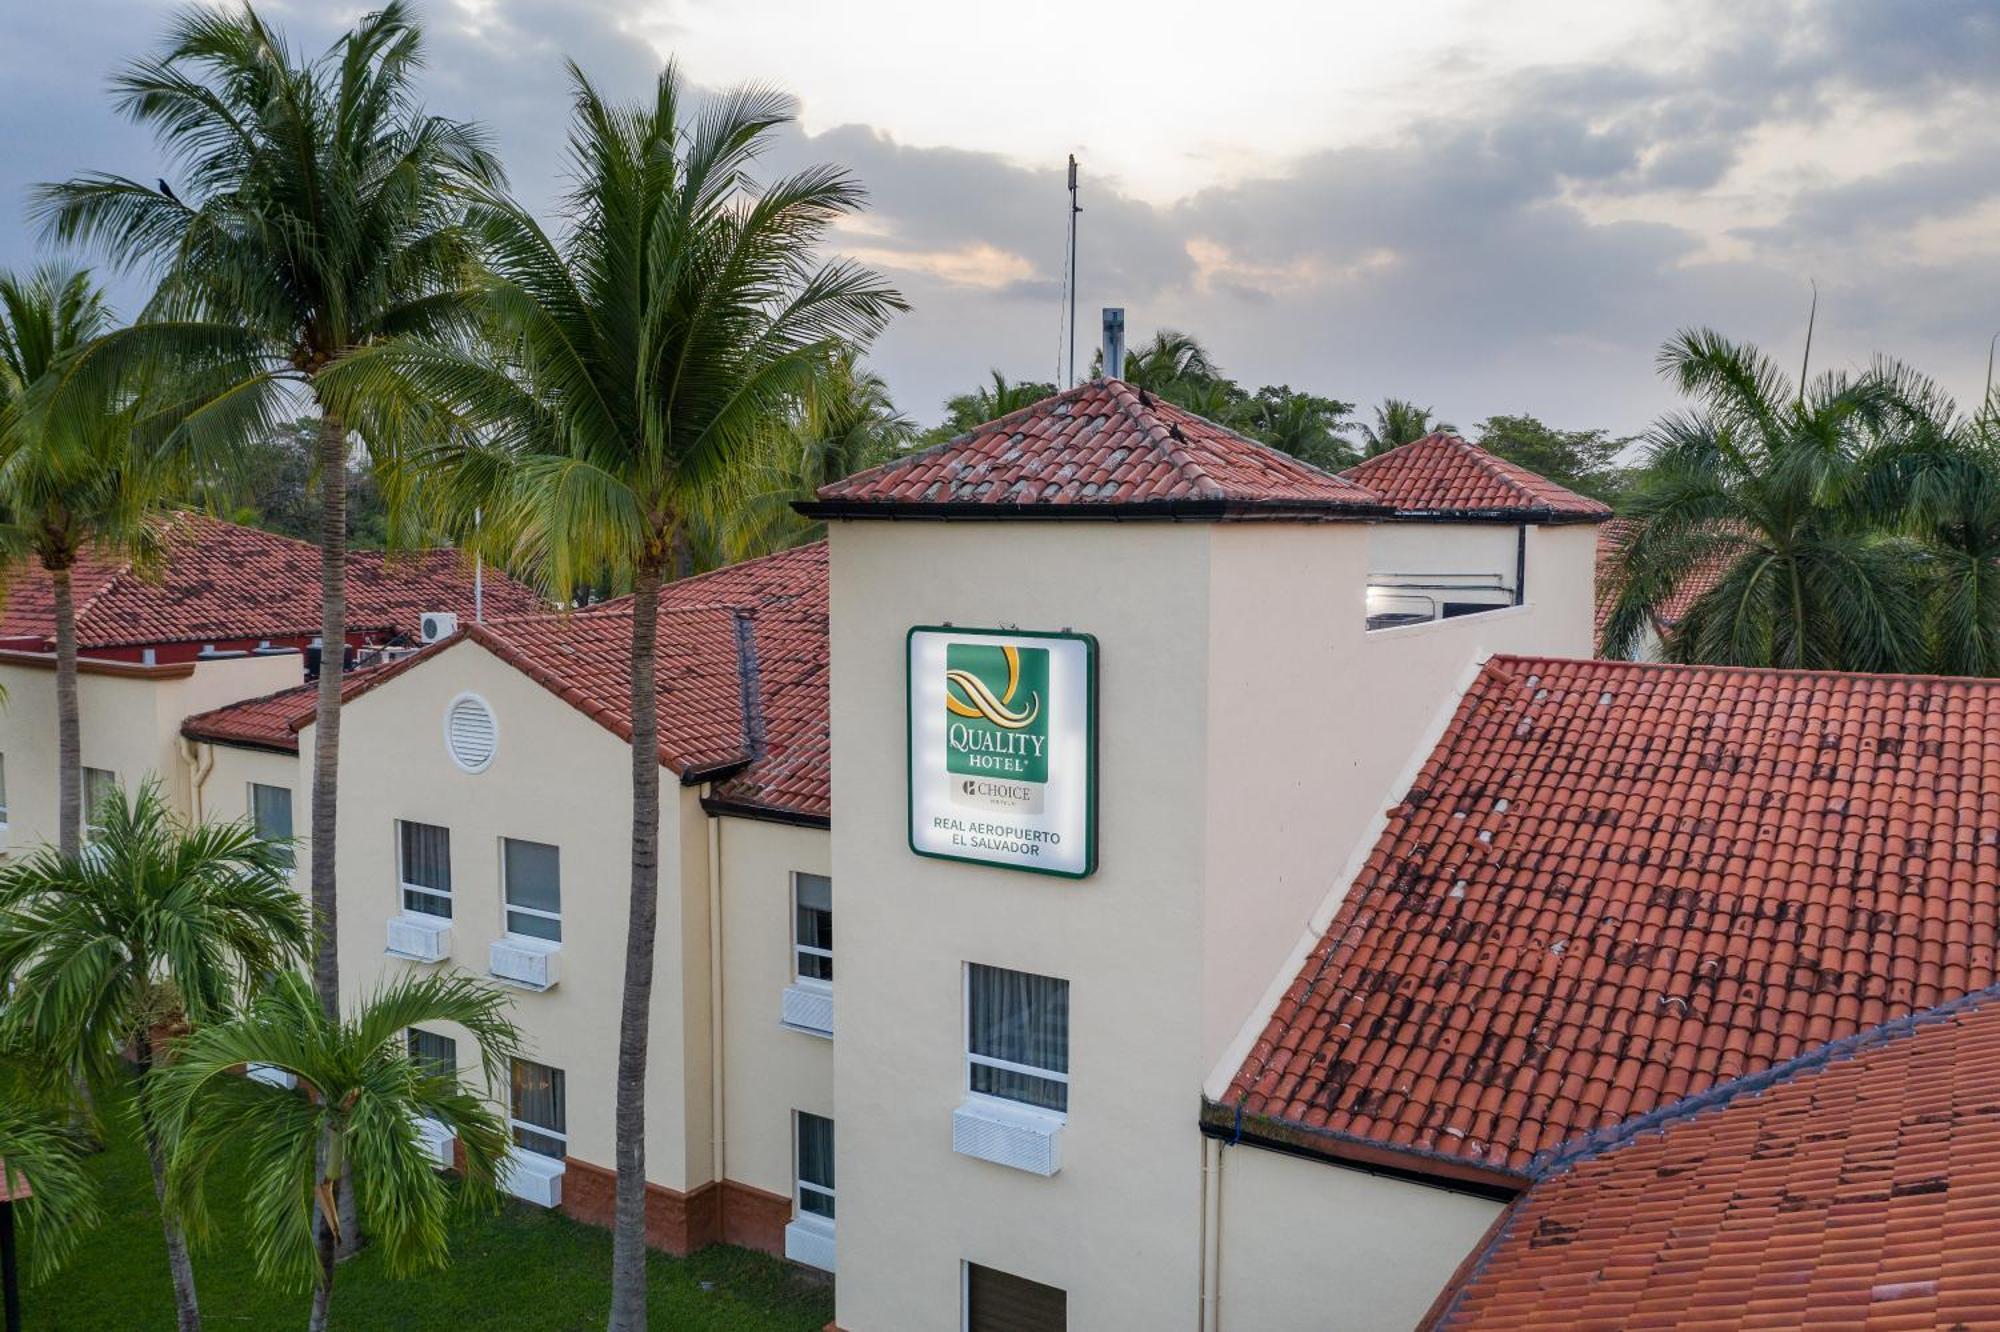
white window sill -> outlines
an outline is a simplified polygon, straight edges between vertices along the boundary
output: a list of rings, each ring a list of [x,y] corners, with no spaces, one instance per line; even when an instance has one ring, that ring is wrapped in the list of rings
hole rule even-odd
[[[565,1162],[515,1147],[509,1154],[501,1169],[499,1182],[502,1190],[512,1196],[535,1205],[552,1208],[559,1207],[562,1200],[562,1182],[565,1171]]]
[[[836,1271],[835,1225],[833,1221],[814,1215],[801,1213],[785,1228],[785,1257],[791,1261],[830,1272]]]
[[[513,987],[539,992],[553,988],[560,979],[560,942],[522,936],[508,935],[491,943],[489,950],[489,975]]]
[[[834,1002],[832,986],[819,983],[795,982],[784,989],[781,1005],[781,1024],[787,1028],[828,1039],[834,1035]]]
[[[1048,1177],[1061,1169],[1061,1136],[1067,1118],[1060,1114],[991,1097],[969,1095],[953,1112],[953,1150],[959,1154]]]
[[[451,932],[449,919],[411,913],[404,913],[387,921],[387,941],[385,953],[405,960],[429,964],[445,961],[451,955]]]

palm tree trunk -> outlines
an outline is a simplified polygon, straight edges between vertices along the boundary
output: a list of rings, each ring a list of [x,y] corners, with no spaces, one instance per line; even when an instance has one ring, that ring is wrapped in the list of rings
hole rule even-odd
[[[58,744],[58,841],[61,854],[74,857],[81,850],[82,804],[77,648],[72,578],[68,563],[59,567],[47,566],[51,577],[56,627],[56,689]]]
[[[322,617],[320,672],[316,697],[310,857],[310,885],[315,936],[314,984],[323,1012],[335,1023],[339,1017],[339,985],[336,872],[337,791],[341,693],[346,635],[345,581],[347,546],[347,433],[337,413],[322,403],[318,457],[321,493],[321,571]],[[338,1257],[346,1258],[358,1251],[362,1240],[350,1181],[343,1175],[338,1184]]]
[[[163,1143],[148,1103],[149,1091],[145,1081],[151,1074],[153,1056],[150,1032],[142,1030],[135,1038],[134,1045],[141,1077],[138,1101],[138,1110],[156,1197],[160,1211],[173,1287],[179,1332],[199,1332],[201,1325],[193,1270],[184,1235],[168,1204]]]
[[[331,1294],[336,1272],[336,1256],[334,1236],[324,1224],[322,1219],[316,1230],[316,1254],[320,1269],[320,1279],[314,1289],[310,1311],[308,1327],[309,1332],[326,1332]]]
[[[612,1301],[609,1332],[644,1332],[646,1325],[645,1170],[645,1096],[650,1010],[658,910],[660,785],[655,664],[661,568],[657,558],[644,561],[635,573],[630,671],[630,704],[633,805],[631,883],[615,1101],[616,1175]]]

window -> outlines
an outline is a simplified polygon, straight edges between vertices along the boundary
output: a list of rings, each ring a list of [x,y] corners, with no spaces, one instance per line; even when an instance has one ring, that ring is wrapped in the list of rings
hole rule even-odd
[[[504,891],[506,907],[506,928],[509,933],[553,941],[561,940],[559,854],[555,846],[512,839],[502,839]]]
[[[86,841],[95,841],[103,835],[105,828],[99,817],[108,802],[119,797],[119,785],[114,771],[84,766],[82,770],[82,799]]]
[[[797,1200],[800,1215],[820,1217],[831,1223],[835,1217],[834,1166],[834,1124],[831,1119],[798,1111],[795,1116],[796,1126],[796,1158]]]
[[[565,1076],[562,1070],[516,1058],[512,1065],[511,1110],[510,1120],[514,1141],[519,1147],[539,1155],[560,1159],[566,1156]]]
[[[965,1327],[968,1332],[1066,1332],[1066,1291],[969,1262],[965,1266]]]
[[[1067,1110],[1069,982],[972,963],[967,973],[967,1054],[970,1091],[1062,1113]]]
[[[277,844],[273,849],[283,865],[290,867],[293,863],[293,849],[291,843],[293,832],[291,788],[251,783],[249,789],[249,803],[253,826],[261,839]]]
[[[433,1076],[448,1078],[456,1075],[456,1039],[412,1027],[407,1030],[409,1058]]]
[[[0,828],[4,828],[8,822],[4,755],[0,755]]]
[[[833,979],[832,891],[830,877],[796,872],[793,876],[795,976],[801,980],[831,983]]]
[[[398,821],[400,875],[404,910],[449,919],[452,915],[449,829],[406,821]]]

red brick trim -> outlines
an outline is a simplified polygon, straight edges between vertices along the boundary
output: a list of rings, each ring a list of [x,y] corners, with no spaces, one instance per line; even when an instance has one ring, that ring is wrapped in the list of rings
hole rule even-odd
[[[680,1257],[714,1243],[728,1243],[783,1256],[784,1230],[791,1218],[791,1199],[733,1181],[705,1184],[685,1193],[649,1183],[646,1190],[646,1239],[648,1246]],[[616,1171],[571,1157],[565,1160],[562,1211],[571,1218],[609,1229],[615,1218]]]

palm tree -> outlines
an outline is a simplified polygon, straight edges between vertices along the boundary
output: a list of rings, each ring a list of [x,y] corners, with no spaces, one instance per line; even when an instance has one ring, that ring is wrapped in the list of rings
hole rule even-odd
[[[991,369],[989,383],[970,392],[953,396],[945,402],[946,417],[942,424],[928,433],[927,438],[936,443],[952,438],[1053,395],[1057,390],[1052,382],[1032,381],[1011,382],[999,369]]]
[[[1336,472],[1359,461],[1352,445],[1344,436],[1351,426],[1348,416],[1352,404],[1303,392],[1291,391],[1288,386],[1266,386],[1244,404],[1237,415],[1243,430],[1259,440],[1321,469]]]
[[[115,387],[74,412],[55,410],[55,385],[81,350],[106,331],[110,320],[101,292],[82,270],[46,267],[27,277],[0,272],[0,508],[5,514],[4,544],[34,560],[50,579],[55,621],[58,766],[58,842],[64,853],[75,854],[82,845],[82,784],[76,626],[72,569],[87,546],[101,555],[148,557],[157,546],[154,518],[165,479],[133,445],[137,398]]]
[[[62,1265],[101,1216],[96,1186],[82,1163],[90,1144],[64,1121],[63,1080],[19,1050],[0,1052],[0,1199],[25,1184],[30,1196],[15,1204],[28,1230],[31,1274],[44,1279]]]
[[[316,712],[310,848],[316,984],[328,1015],[338,1011],[335,856],[341,646],[345,641],[346,481],[353,429],[373,448],[390,433],[365,401],[334,401],[324,385],[328,372],[356,350],[390,336],[437,333],[464,317],[475,248],[463,221],[466,190],[497,184],[500,169],[477,128],[420,111],[413,82],[421,59],[420,32],[404,0],[388,0],[314,60],[301,60],[253,9],[187,8],[172,22],[163,54],[133,63],[113,81],[121,110],[154,132],[180,188],[95,173],[39,189],[38,208],[54,237],[100,244],[121,263],[150,265],[162,278],[146,316],[126,339],[198,364],[217,387],[184,432],[215,451],[273,430],[291,393],[303,388],[318,408],[323,663]],[[376,457],[392,477],[394,458]]]
[[[386,394],[400,383],[415,402],[446,401],[463,427],[430,455],[434,497],[466,523],[475,508],[483,514],[482,541],[511,568],[538,568],[559,601],[606,567],[631,576],[630,722],[633,770],[632,873],[616,1091],[617,1184],[611,1329],[632,1332],[644,1327],[644,1096],[657,912],[660,776],[656,670],[659,591],[693,516],[731,487],[772,421],[809,393],[827,357],[842,344],[865,345],[904,302],[872,273],[848,262],[820,265],[814,254],[832,222],[861,208],[865,194],[843,171],[821,165],[756,187],[750,171],[794,113],[791,99],[764,89],[744,88],[691,109],[675,67],[663,70],[650,103],[610,106],[574,65],[573,179],[560,241],[519,204],[495,196],[480,208],[493,273],[483,307],[489,346],[469,349],[406,341],[347,368]]]
[[[1137,388],[1174,400],[1173,389],[1193,382],[1217,380],[1224,378],[1204,346],[1194,336],[1178,330],[1164,328],[1156,331],[1149,343],[1128,350],[1123,367],[1123,380]]]
[[[142,1077],[138,1114],[163,1222],[179,1323],[184,1332],[200,1325],[193,1273],[180,1224],[166,1202],[165,1139],[143,1082],[158,1061],[157,1032],[222,1019],[257,976],[306,956],[307,927],[281,852],[246,823],[182,825],[169,813],[157,783],[149,780],[129,803],[121,793],[92,813],[103,831],[81,855],[45,846],[26,859],[0,866],[0,988],[12,994],[0,1017],[0,1040],[38,1054],[53,1066],[84,1069],[101,1085],[113,1079],[119,1052],[130,1051]]]
[[[1910,536],[1886,529],[1869,511],[1871,488],[1880,484],[1880,440],[1897,419],[1900,396],[1894,373],[1824,374],[1801,390],[1756,349],[1703,330],[1680,333],[1660,352],[1660,371],[1700,408],[1663,419],[1652,431],[1645,467],[1625,508],[1634,528],[1617,557],[1616,596],[1604,631],[1607,653],[1629,655],[1662,606],[1691,578],[1714,578],[1667,634],[1663,648],[1673,661],[1870,671],[1920,668],[1925,658],[1920,549]]]
[[[856,350],[844,345],[831,354],[805,393],[786,416],[772,424],[756,465],[745,479],[748,492],[732,507],[730,556],[740,561],[818,538],[825,525],[804,519],[792,510],[792,501],[811,499],[819,488],[894,457],[912,443],[917,433],[910,419],[895,408],[884,379],[860,366]]]
[[[1409,401],[1390,397],[1374,410],[1375,425],[1361,425],[1365,456],[1371,457],[1435,433],[1457,433],[1456,427],[1448,423],[1434,422],[1430,407],[1420,407]]]
[[[239,1212],[249,1222],[256,1268],[264,1278],[314,1290],[309,1328],[325,1329],[336,1270],[338,1181],[351,1178],[360,1214],[394,1276],[444,1265],[448,1256],[448,1220],[452,1209],[493,1203],[496,1179],[511,1150],[509,1129],[487,1099],[409,1052],[407,1030],[456,1023],[476,1040],[488,1091],[500,1086],[520,1041],[506,1015],[509,1001],[496,987],[459,974],[409,975],[375,992],[346,1020],[328,1020],[305,976],[289,970],[274,976],[242,1013],[195,1030],[156,1076],[155,1111],[173,1143],[168,1175],[172,1202],[197,1236],[208,1231],[207,1178],[219,1160],[239,1163],[249,1177]],[[441,1177],[417,1128],[427,1118],[453,1133],[463,1152],[462,1185],[455,1191]],[[237,1076],[247,1063],[292,1074],[293,1087]]]

